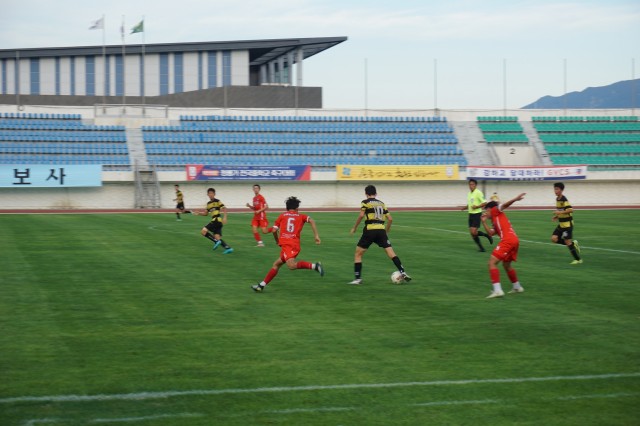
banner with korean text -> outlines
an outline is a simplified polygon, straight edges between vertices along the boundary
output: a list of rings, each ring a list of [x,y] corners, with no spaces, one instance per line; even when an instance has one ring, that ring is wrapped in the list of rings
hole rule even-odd
[[[203,165],[186,165],[187,181],[202,180],[287,180],[307,181],[310,180],[311,166],[307,165],[277,166],[225,166]]]
[[[389,166],[377,165],[373,166],[359,165],[337,165],[336,167],[338,180],[368,180],[372,181],[379,180],[391,180],[396,181],[403,180],[407,181],[422,180],[455,180],[459,179],[459,165],[436,165],[414,166]]]
[[[587,165],[569,165],[565,166],[531,166],[509,167],[485,167],[467,166],[467,177],[472,178],[486,180],[555,180],[586,179],[587,169]]]
[[[102,165],[66,165],[38,164],[24,165],[0,165],[0,187],[26,188],[31,187],[95,187],[102,186]]]

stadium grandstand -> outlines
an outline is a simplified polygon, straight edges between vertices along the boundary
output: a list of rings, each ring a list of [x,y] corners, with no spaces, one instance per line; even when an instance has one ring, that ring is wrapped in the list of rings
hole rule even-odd
[[[330,110],[322,107],[322,88],[304,86],[302,61],[345,41],[346,37],[190,43],[127,46],[123,57],[122,46],[106,46],[0,50],[0,166],[44,165],[101,165],[104,185],[134,185],[136,194],[135,207],[168,208],[170,203],[160,196],[170,184],[185,180],[185,168],[190,165],[213,165],[221,167],[289,167],[303,165],[311,168],[311,180],[336,182],[336,169],[341,166],[448,167],[459,171],[458,179],[465,179],[468,167],[542,167],[582,165],[600,179],[637,181],[640,170],[640,120],[636,110],[503,110],[499,111],[423,110]],[[74,208],[84,207],[75,200],[63,205]],[[0,188],[1,195],[14,188]]]

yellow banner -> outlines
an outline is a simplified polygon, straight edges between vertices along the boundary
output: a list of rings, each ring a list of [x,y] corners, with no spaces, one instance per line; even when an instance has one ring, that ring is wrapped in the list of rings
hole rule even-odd
[[[454,165],[413,166],[401,166],[403,165],[390,166],[342,165],[336,166],[338,180],[406,180],[459,180],[459,165]]]

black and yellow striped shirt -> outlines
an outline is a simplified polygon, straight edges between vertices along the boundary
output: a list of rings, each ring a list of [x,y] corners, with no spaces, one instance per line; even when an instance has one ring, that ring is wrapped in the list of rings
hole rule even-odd
[[[211,221],[213,222],[217,222],[221,221],[221,209],[225,207],[225,205],[219,200],[215,198],[214,199],[209,201],[207,204],[206,209],[211,216],[212,217]]]
[[[387,217],[388,211],[384,203],[381,201],[374,198],[370,198],[362,201],[361,205],[361,209],[365,214],[365,225],[364,229],[366,230],[385,229],[385,222]]]
[[[558,226],[562,228],[568,228],[573,227],[573,218],[571,212],[567,212],[558,215]],[[556,209],[565,211],[572,208],[572,207],[567,198],[563,195],[556,199]]]
[[[176,193],[176,199],[177,203],[182,203],[184,202],[183,193],[179,190],[177,190]]]

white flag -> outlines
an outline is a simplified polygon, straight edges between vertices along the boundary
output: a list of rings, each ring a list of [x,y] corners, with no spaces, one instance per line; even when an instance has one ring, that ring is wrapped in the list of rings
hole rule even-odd
[[[105,17],[101,18],[92,22],[91,26],[88,28],[91,30],[99,29],[103,29],[104,27],[104,18]]]

